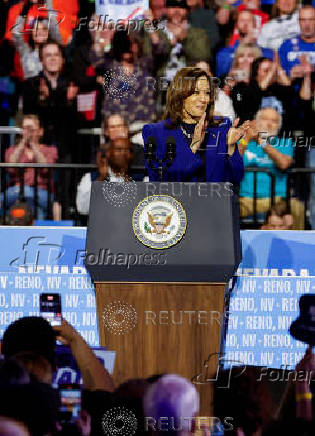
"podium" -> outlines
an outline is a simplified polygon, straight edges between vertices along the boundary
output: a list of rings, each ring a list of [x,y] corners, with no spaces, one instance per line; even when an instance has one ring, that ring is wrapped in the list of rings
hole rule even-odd
[[[240,238],[237,200],[230,183],[160,183],[126,182],[122,183],[94,182],[92,186],[85,263],[95,284],[99,328],[101,345],[117,352],[113,379],[118,384],[132,378],[143,378],[154,374],[177,373],[193,381],[200,393],[201,403],[200,415],[212,416],[212,383],[209,376],[216,373],[222,333],[224,333],[226,284],[233,275],[241,259]]]

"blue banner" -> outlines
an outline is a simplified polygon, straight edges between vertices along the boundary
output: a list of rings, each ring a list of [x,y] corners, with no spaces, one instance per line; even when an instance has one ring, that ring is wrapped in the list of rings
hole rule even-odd
[[[238,361],[246,364],[264,366],[286,370],[294,368],[304,354],[306,345],[292,338],[288,332],[291,322],[299,315],[299,307],[298,303],[300,296],[304,294],[315,293],[315,232],[289,231],[242,231],[242,247],[243,259],[238,269],[232,288],[228,318],[228,327],[224,351],[226,361]]]
[[[53,380],[53,384],[56,385],[73,383],[76,384],[83,384],[83,382],[80,371],[74,358],[69,347],[60,344],[57,348],[57,370],[54,375]],[[92,350],[110,374],[113,374],[114,369],[115,353],[114,351],[109,351],[102,347],[97,347]]]
[[[2,249],[0,257],[0,337],[2,337],[5,328],[16,319],[25,316],[39,316],[39,294],[43,292],[56,292],[61,294],[63,317],[74,326],[91,346],[99,346],[96,305],[94,286],[83,263],[85,252],[86,228],[79,228],[59,227],[53,228],[37,227],[14,227],[0,226],[0,240]]]
[[[315,232],[289,231],[243,231],[241,234],[243,258],[238,270],[232,287],[225,350],[226,358],[250,364],[267,366],[286,369],[292,369],[301,358],[306,346],[294,340],[287,332],[291,323],[298,315],[298,300],[301,295],[315,292]],[[0,259],[0,338],[8,325],[21,316],[39,315],[39,293],[44,292],[57,292],[61,294],[63,315],[82,335],[93,348],[99,346],[96,304],[93,284],[83,264],[85,252],[86,228],[55,227],[5,227],[0,227],[1,254]]]

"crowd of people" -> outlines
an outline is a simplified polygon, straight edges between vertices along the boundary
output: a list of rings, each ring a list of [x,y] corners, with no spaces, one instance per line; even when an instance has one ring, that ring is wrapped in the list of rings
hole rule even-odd
[[[0,127],[11,127],[13,133],[1,135],[0,160],[14,166],[1,169],[0,211],[8,224],[32,224],[34,218],[71,218],[74,208],[83,223],[89,212],[92,181],[145,181],[149,179],[144,166],[144,146],[141,132],[144,125],[160,120],[164,111],[168,86],[181,68],[194,66],[206,71],[215,84],[214,115],[241,124],[249,121],[245,135],[238,141],[245,167],[259,172],[246,171],[239,187],[240,214],[244,223],[250,225],[252,217],[265,230],[304,229],[306,208],[309,213],[309,226],[315,230],[315,174],[289,180],[289,168],[315,168],[315,149],[313,144],[315,41],[315,7],[306,1],[288,0],[262,1],[254,0],[151,0],[144,14],[149,26],[131,31],[108,25],[99,27],[94,0],[0,0]],[[198,390],[190,381],[176,374],[155,374],[148,378],[129,380],[118,386],[78,332],[63,319],[61,326],[53,327],[41,317],[26,317],[14,322],[6,330],[1,344],[0,377],[0,436],[123,435],[123,422],[109,434],[103,417],[117,408],[131,411],[137,425],[131,435],[169,434],[181,436],[198,435],[264,436],[284,434],[293,436],[313,434],[315,421],[312,386],[301,380],[290,383],[282,401],[275,401],[267,385],[258,381],[257,368],[250,367],[234,376],[227,370],[221,370],[214,396],[214,423],[198,424],[200,401]],[[60,397],[52,382],[56,369],[56,339],[69,346],[82,376],[82,408],[76,419],[66,420],[60,414]],[[314,356],[309,348],[297,368],[302,371],[315,371]],[[73,175],[72,164],[97,164]],[[228,378],[231,383],[229,389],[219,389],[223,378]],[[64,164],[60,172],[44,165]],[[26,164],[26,169],[14,168],[19,163]]]
[[[266,378],[262,379],[259,367],[247,366],[220,369],[215,379],[213,375],[214,399],[212,416],[209,408],[208,416],[200,416],[200,397],[196,384],[177,374],[156,374],[147,378],[126,380],[117,387],[111,376],[79,333],[63,318],[61,325],[52,327],[44,318],[31,316],[18,319],[8,326],[4,333],[1,344],[0,375],[0,435],[5,436],[101,436],[158,435],[169,434],[181,436],[244,436],[299,435],[312,436],[314,428],[313,382],[309,383],[304,380],[312,380],[315,368],[315,358],[310,346],[295,370],[304,377],[293,375],[275,386]],[[59,346],[57,340],[69,348],[81,373],[83,385],[67,386],[80,392],[74,403],[77,409],[74,413],[71,403],[66,403],[62,393],[65,385],[55,386],[54,375],[59,369],[56,351]]]
[[[294,218],[293,229],[303,229],[305,212],[309,214],[309,228],[315,228],[315,174],[304,174],[299,178],[286,175],[289,168],[314,168],[315,153],[312,142],[312,123],[314,112],[315,8],[310,3],[296,0],[277,0],[273,3],[257,0],[151,0],[143,15],[149,25],[127,30],[116,25],[103,22],[95,13],[95,2],[84,0],[62,2],[58,0],[1,0],[0,55],[0,126],[16,126],[22,129],[20,135],[2,135],[0,152],[2,162],[34,164],[66,164],[62,171],[28,168],[23,173],[11,167],[2,183],[1,212],[23,198],[34,212],[34,193],[36,198],[36,218],[69,218],[74,209],[83,220],[88,212],[89,191],[92,180],[121,180],[129,176],[141,182],[147,176],[143,163],[143,140],[140,133],[144,124],[161,120],[165,106],[167,88],[177,72],[185,66],[197,66],[212,76],[215,87],[214,115],[236,119],[257,121],[241,141],[245,167],[260,169],[259,173],[247,172],[239,187],[241,219],[249,222],[255,213],[263,223],[272,196],[276,203],[285,200]],[[77,172],[75,178],[67,165],[97,164],[97,170],[85,175]]]

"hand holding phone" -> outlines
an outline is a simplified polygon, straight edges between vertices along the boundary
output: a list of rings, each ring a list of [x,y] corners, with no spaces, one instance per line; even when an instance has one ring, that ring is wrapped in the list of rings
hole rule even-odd
[[[62,317],[60,325],[55,326],[54,329],[56,333],[57,337],[57,340],[61,342],[64,345],[71,346],[71,343],[75,341],[79,338],[81,337],[79,333],[63,318]]]
[[[79,420],[81,411],[81,390],[79,384],[64,384],[59,386],[60,404],[61,402],[59,413],[60,411],[60,419],[61,423],[68,423],[66,424],[74,423]]]

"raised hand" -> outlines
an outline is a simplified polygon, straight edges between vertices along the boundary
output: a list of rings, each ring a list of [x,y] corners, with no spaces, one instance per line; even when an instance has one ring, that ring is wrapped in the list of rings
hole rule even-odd
[[[304,76],[304,70],[302,65],[298,64],[293,67],[292,68],[290,72],[290,78],[294,79],[295,78],[300,78]]]
[[[247,121],[247,125],[248,127],[243,137],[243,138],[247,143],[253,139],[258,140],[259,134],[259,130],[257,126],[257,121],[255,120],[250,120],[252,121]]]
[[[42,78],[40,78],[39,94],[40,100],[45,100],[49,95],[49,89],[44,79]]]
[[[72,82],[70,82],[70,83],[67,90],[67,100],[73,100],[77,95],[78,91],[78,87]]]
[[[238,126],[239,122],[239,118],[236,118],[234,122],[232,127],[229,129],[227,137],[228,153],[230,156],[234,153],[235,149],[235,145],[237,141],[244,137],[247,133],[251,125],[251,122],[247,120],[242,125]],[[241,146],[240,151],[240,153],[243,154],[244,150]]]
[[[240,139],[244,136],[251,125],[251,123],[249,120],[245,121],[242,125],[238,126],[240,120],[237,117],[234,122],[232,127],[229,129],[227,137],[227,143],[229,146],[233,145]]]
[[[313,67],[308,60],[307,56],[304,54],[302,54],[299,59],[300,59],[300,63],[303,69],[305,75],[311,74],[312,70],[313,72]]]
[[[99,177],[98,180],[100,181],[104,181],[108,176],[109,172],[108,161],[104,159],[101,166],[100,165],[98,169],[99,173]]]
[[[57,334],[57,339],[65,345],[69,345],[77,338],[78,334],[74,328],[63,318],[62,320],[62,324],[59,326],[54,326],[53,328]]]
[[[208,122],[206,119],[206,110],[201,117],[195,128],[194,134],[192,140],[190,147],[193,153],[196,153],[197,151],[200,147],[204,139],[205,135],[205,131],[208,124]]]

